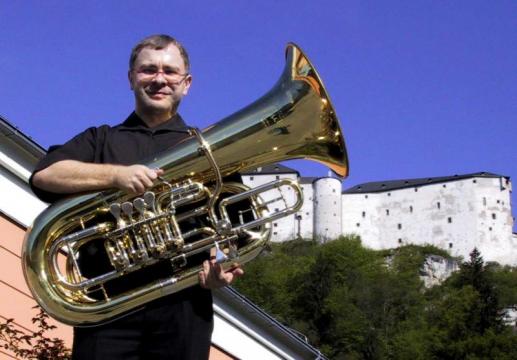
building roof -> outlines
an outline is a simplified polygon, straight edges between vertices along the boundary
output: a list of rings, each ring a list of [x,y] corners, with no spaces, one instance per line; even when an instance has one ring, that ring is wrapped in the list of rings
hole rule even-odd
[[[386,181],[370,182],[356,185],[343,191],[342,194],[372,193],[382,192],[407,188],[411,188],[435,184],[480,177],[487,178],[499,178],[503,177],[508,178],[507,176],[486,172],[479,172],[470,174],[458,175],[439,177],[422,178],[412,179],[390,180]]]
[[[40,159],[46,153],[45,149],[38,144],[31,138],[22,132],[16,127],[0,115],[0,135],[4,136],[10,139],[19,145],[37,159]]]
[[[318,177],[300,177],[300,181],[298,181],[302,184],[311,184],[316,180],[320,178]]]
[[[284,325],[264,311],[233,288],[229,286],[214,291],[214,301],[216,305],[221,302],[225,302],[231,304],[232,310],[237,311],[240,315],[241,319],[246,319],[248,326],[250,326],[262,329],[271,336],[276,339],[281,341],[281,343],[295,353],[297,359],[318,359],[323,360],[327,359],[318,349],[309,344],[306,337],[302,334]]]
[[[247,175],[266,174],[270,175],[271,174],[297,174],[299,177],[300,175],[298,171],[283,165],[276,163],[274,164],[267,165],[260,167],[247,171],[241,172],[242,175]]]

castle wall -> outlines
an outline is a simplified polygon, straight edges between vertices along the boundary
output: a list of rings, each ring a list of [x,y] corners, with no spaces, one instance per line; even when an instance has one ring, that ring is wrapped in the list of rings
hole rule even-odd
[[[506,263],[517,264],[517,240],[512,232],[514,222],[511,211],[511,202],[510,198],[512,189],[510,180],[503,178],[479,178],[475,188],[476,206],[476,215],[477,219],[476,230],[478,242],[477,246],[485,260],[496,261],[502,263]]]
[[[429,185],[368,194],[343,194],[343,233],[357,234],[361,236],[364,245],[376,249],[387,249],[410,243],[420,245],[431,244],[449,251],[452,255],[467,258],[474,247],[478,248],[486,260],[500,262],[506,264],[517,263],[517,245],[511,236],[513,223],[510,204],[510,183],[504,178],[491,178],[475,177],[467,179]],[[504,183],[506,187],[500,185]]]
[[[370,194],[343,194],[341,198],[342,204],[342,234],[347,235],[360,235],[363,245],[373,248],[382,248],[382,243],[380,233],[380,228],[376,225],[377,221],[377,210],[379,207],[379,198]]]
[[[312,183],[303,183],[299,185],[301,185],[304,197],[304,201],[301,209],[294,215],[296,230],[297,238],[312,239],[314,235],[314,208],[313,203],[314,191]]]

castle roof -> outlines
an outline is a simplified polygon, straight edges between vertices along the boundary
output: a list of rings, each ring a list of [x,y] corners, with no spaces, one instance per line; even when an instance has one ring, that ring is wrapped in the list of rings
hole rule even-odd
[[[439,177],[422,178],[412,179],[390,180],[386,181],[370,182],[356,185],[343,191],[343,194],[374,193],[407,188],[411,188],[429,185],[474,178],[499,178],[503,177],[507,178],[509,177],[488,172],[479,172],[470,174],[458,175]]]
[[[302,184],[311,184],[316,180],[320,178],[316,177],[300,177],[300,181],[298,181]]]

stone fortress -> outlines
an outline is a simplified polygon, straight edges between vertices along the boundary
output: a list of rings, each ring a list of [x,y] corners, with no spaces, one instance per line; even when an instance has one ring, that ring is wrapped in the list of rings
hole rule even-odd
[[[271,241],[278,242],[299,238],[314,239],[324,242],[334,239],[342,235],[355,234],[360,236],[364,246],[374,249],[386,249],[408,244],[424,245],[429,244],[448,250],[451,255],[467,258],[475,246],[479,249],[485,261],[494,261],[506,265],[517,265],[517,235],[512,232],[514,221],[511,210],[511,182],[509,177],[486,172],[452,176],[372,182],[357,185],[343,191],[341,181],[333,177],[308,178],[300,176],[297,171],[280,164],[273,164],[242,173],[243,182],[251,188],[276,179],[287,178],[298,180],[302,188],[304,196],[304,206],[295,214],[273,222]],[[262,196],[272,211],[286,207],[277,190],[271,190]],[[288,204],[294,204],[294,193],[291,189],[281,190]]]

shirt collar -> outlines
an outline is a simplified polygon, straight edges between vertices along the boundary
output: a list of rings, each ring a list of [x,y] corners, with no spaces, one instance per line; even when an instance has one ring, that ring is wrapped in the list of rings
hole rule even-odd
[[[129,116],[123,123],[119,125],[119,129],[124,130],[141,130],[155,133],[156,132],[186,132],[188,129],[187,125],[179,114],[176,114],[170,119],[166,122],[158,126],[153,128],[149,128],[145,122],[133,111]]]

